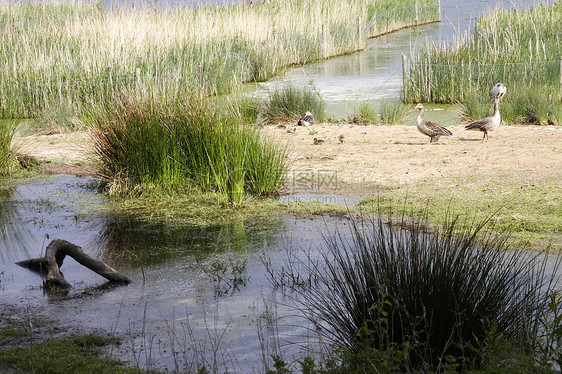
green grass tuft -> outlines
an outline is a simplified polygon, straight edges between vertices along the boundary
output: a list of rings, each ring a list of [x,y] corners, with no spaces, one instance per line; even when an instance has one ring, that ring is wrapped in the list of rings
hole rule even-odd
[[[326,118],[325,103],[315,90],[306,87],[300,88],[290,86],[269,93],[269,98],[263,101],[259,112],[259,116],[262,124],[292,123],[296,123],[300,117],[304,115],[306,111],[313,113],[316,123],[324,122]]]
[[[22,347],[0,349],[0,368],[10,368],[19,373],[56,373],[63,374],[86,373],[104,373],[109,374],[118,373],[149,373],[151,372],[132,368],[125,368],[123,363],[103,358],[103,348],[108,345],[118,344],[118,340],[94,335],[84,335],[75,337],[60,339],[52,339]]]
[[[153,100],[143,100],[128,95],[115,99],[117,109],[105,108],[92,112],[95,151],[101,161],[102,177],[110,183],[110,193],[139,193],[157,189],[167,191],[186,192],[192,189],[198,189],[216,191],[226,202],[240,204],[246,194],[261,196],[277,193],[281,187],[281,181],[285,171],[285,150],[262,136],[257,128],[241,124],[231,113],[224,114],[208,98],[191,96],[181,101],[160,102]]]
[[[494,230],[492,215],[481,221],[449,215],[441,227],[429,227],[427,219],[395,218],[380,215],[370,220],[353,220],[349,221],[350,238],[338,231],[331,233],[326,240],[327,250],[318,261],[299,262],[300,269],[285,263],[285,273],[297,270],[299,275],[310,282],[293,286],[291,290],[298,294],[299,308],[314,326],[321,326],[322,339],[341,351],[350,353],[350,370],[373,365],[403,372],[435,372],[447,366],[459,370],[487,370],[492,361],[509,352],[517,352],[523,357],[533,357],[536,347],[542,346],[539,311],[545,310],[549,292],[556,283],[556,272],[547,271],[547,254],[515,250],[511,247],[508,233]],[[498,366],[506,368],[513,366],[512,354],[508,354],[507,361]],[[534,364],[531,358],[526,364],[531,368]],[[557,258],[555,270],[561,261]],[[510,347],[507,353],[501,347]]]

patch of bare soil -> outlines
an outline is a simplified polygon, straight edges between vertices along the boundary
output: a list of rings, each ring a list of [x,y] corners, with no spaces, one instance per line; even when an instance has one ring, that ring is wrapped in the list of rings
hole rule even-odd
[[[562,128],[549,126],[539,127],[503,126],[490,133],[489,141],[482,140],[482,132],[467,131],[461,126],[449,126],[454,136],[441,138],[437,143],[430,144],[428,137],[420,133],[415,126],[369,126],[320,124],[307,127],[297,127],[295,132],[288,132],[284,127],[266,126],[263,131],[277,141],[288,145],[292,174],[295,179],[309,171],[312,179],[317,178],[319,192],[328,192],[334,185],[322,186],[322,173],[329,175],[337,174],[337,188],[335,193],[353,196],[364,197],[375,194],[377,190],[393,186],[455,177],[470,178],[486,178],[490,176],[501,179],[529,181],[556,178],[562,182]],[[324,141],[315,145],[314,138]],[[343,143],[339,138],[343,135]]]
[[[25,166],[35,166],[40,168],[44,172],[51,174],[67,174],[83,176],[86,175],[94,175],[96,171],[95,157],[92,152],[92,148],[91,139],[88,133],[84,131],[76,131],[78,132],[53,134],[47,135],[35,135],[15,138],[13,143],[21,163]]]
[[[293,133],[276,126],[266,126],[262,131],[279,143],[288,145],[291,172],[288,183],[289,190],[296,184],[316,192],[327,192],[360,197],[372,196],[378,191],[392,186],[457,177],[468,178],[483,178],[500,176],[505,179],[527,181],[557,178],[562,182],[562,128],[549,126],[539,127],[503,126],[490,133],[490,141],[484,141],[480,132],[467,131],[461,126],[449,126],[454,137],[443,137],[436,143],[430,144],[428,137],[419,133],[415,126],[363,126],[344,124],[319,124],[307,127],[297,127]],[[19,152],[35,159],[45,172],[90,175],[95,173],[95,158],[92,154],[91,139],[85,131],[72,133],[34,136],[14,139]],[[321,144],[314,144],[314,138],[322,140]],[[339,138],[343,134],[343,143]]]

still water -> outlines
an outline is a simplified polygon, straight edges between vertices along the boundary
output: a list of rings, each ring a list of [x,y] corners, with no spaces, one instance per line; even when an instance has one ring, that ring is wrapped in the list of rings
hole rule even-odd
[[[402,98],[402,55],[408,56],[426,45],[437,45],[450,44],[472,31],[475,18],[498,8],[512,9],[516,8],[527,8],[546,2],[535,0],[481,0],[463,1],[441,0],[441,22],[405,29],[370,40],[365,50],[354,54],[337,57],[299,67],[288,69],[285,74],[263,83],[256,84],[254,95],[264,98],[270,91],[289,85],[297,87],[312,86],[325,101],[328,113],[337,119],[346,118],[360,104],[367,103],[376,105],[382,101],[396,101]],[[553,3],[549,0],[545,3]]]
[[[297,248],[320,253],[324,244],[322,233],[347,225],[338,219],[307,220],[286,216],[266,221],[241,221],[233,224],[207,227],[176,227],[131,216],[117,216],[102,212],[106,202],[96,191],[97,181],[91,178],[60,175],[29,180],[1,187],[0,212],[1,243],[4,247],[0,249],[0,316],[18,318],[27,316],[57,318],[64,331],[83,332],[92,331],[124,337],[124,344],[111,353],[140,367],[176,370],[196,370],[191,364],[205,361],[212,368],[212,356],[215,351],[224,362],[216,365],[238,372],[264,372],[261,354],[302,353],[301,347],[293,345],[280,347],[277,339],[300,342],[307,336],[306,323],[295,316],[294,311],[279,300],[267,274],[265,262],[279,267],[289,250]],[[15,265],[16,261],[41,257],[47,244],[54,238],[62,238],[80,246],[89,254],[105,261],[132,280],[130,285],[107,289],[105,279],[67,258],[61,268],[65,277],[74,287],[67,295],[46,294],[42,289],[42,279],[38,274]]]

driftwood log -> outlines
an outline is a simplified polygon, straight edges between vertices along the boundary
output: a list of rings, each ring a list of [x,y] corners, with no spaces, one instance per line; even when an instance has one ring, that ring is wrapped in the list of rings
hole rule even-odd
[[[46,249],[45,257],[33,259],[17,262],[18,265],[47,274],[45,284],[48,287],[54,287],[71,288],[71,286],[64,278],[60,270],[64,260],[67,255],[71,257],[79,263],[107,279],[111,282],[126,284],[132,282],[128,278],[118,272],[103,262],[92,258],[82,251],[81,247],[64,240],[58,239],[54,239],[49,244]]]

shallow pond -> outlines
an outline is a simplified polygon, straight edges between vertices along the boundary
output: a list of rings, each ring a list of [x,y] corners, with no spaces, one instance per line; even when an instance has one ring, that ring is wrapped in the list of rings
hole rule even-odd
[[[95,179],[61,175],[29,180],[19,184],[3,187],[0,214],[3,247],[0,251],[0,315],[7,318],[10,314],[54,317],[68,331],[98,331],[125,337],[123,347],[112,353],[138,366],[184,370],[196,359],[203,362],[197,355],[211,355],[204,360],[211,360],[214,349],[229,368],[238,372],[262,372],[262,351],[268,357],[280,349],[301,352],[297,346],[277,347],[273,335],[288,341],[300,341],[306,333],[305,325],[281,304],[272,302],[278,297],[267,276],[265,262],[279,265],[290,248],[310,248],[314,251],[321,251],[324,244],[322,234],[346,223],[334,218],[312,220],[281,217],[266,222],[248,221],[227,225],[205,227],[176,227],[125,216],[117,216],[100,212],[96,207],[105,201],[96,191]],[[61,269],[74,288],[65,295],[44,293],[40,275],[16,265],[16,261],[41,257],[47,244],[54,238],[61,238],[80,246],[88,253],[107,262],[132,280],[131,285],[107,289],[106,280],[67,257]],[[276,320],[276,314],[284,317]]]
[[[0,211],[0,318],[43,318],[57,321],[61,332],[97,332],[123,338],[123,343],[109,353],[135,366],[163,370],[195,371],[197,362],[217,372],[264,373],[264,359],[278,353],[288,360],[302,357],[317,348],[317,337],[292,302],[272,281],[272,268],[279,270],[293,264],[286,278],[276,277],[276,282],[299,283],[307,279],[295,279],[294,275],[306,277],[306,266],[329,251],[324,237],[338,232],[343,241],[352,240],[348,220],[336,217],[324,217],[312,220],[281,216],[265,221],[250,220],[208,227],[177,227],[131,216],[115,215],[103,212],[104,198],[96,192],[96,180],[89,178],[61,175],[27,180],[1,188]],[[126,286],[109,287],[104,279],[67,257],[61,269],[74,289],[62,294],[43,292],[41,275],[15,265],[17,261],[43,256],[45,245],[55,238],[61,238],[80,246],[90,255],[103,260],[131,279],[132,283]],[[309,195],[295,195],[299,198],[313,198]],[[344,199],[338,202],[355,202]]]

